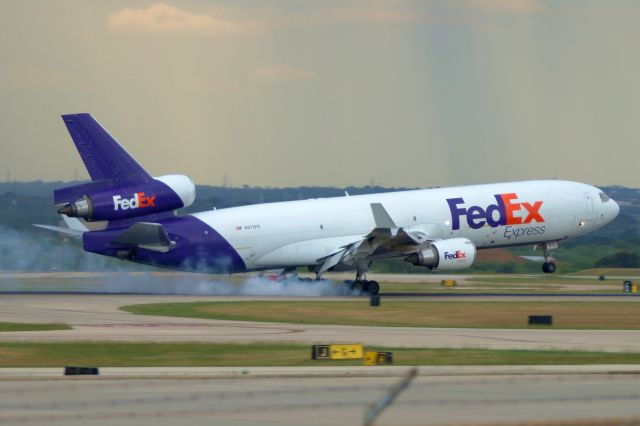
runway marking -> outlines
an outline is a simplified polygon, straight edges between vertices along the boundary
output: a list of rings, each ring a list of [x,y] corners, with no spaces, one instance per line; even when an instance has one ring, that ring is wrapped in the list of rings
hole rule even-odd
[[[166,327],[170,328],[193,327],[210,327],[214,324],[194,323],[109,323],[107,324],[76,324],[76,326],[89,327],[103,328],[130,327]]]
[[[500,337],[474,335],[456,334],[457,337],[474,338],[487,340],[506,341],[510,342],[531,343],[547,343],[547,341],[543,339],[543,340],[530,339],[524,340],[526,339],[520,339]]]
[[[73,324],[74,328],[82,327],[95,328],[175,328],[177,329],[185,327],[198,328],[229,328],[246,329],[259,330],[261,334],[265,335],[302,333],[306,331],[302,329],[271,327],[267,325],[257,324],[234,324],[204,323],[104,323],[102,324]],[[224,337],[224,334],[219,335]]]

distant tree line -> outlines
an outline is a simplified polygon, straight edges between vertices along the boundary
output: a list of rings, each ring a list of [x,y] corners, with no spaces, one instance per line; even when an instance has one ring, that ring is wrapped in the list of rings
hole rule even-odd
[[[597,261],[596,260],[595,266],[598,268],[610,267],[623,268],[640,268],[640,257],[637,253],[633,252],[620,251],[611,255],[603,257]]]

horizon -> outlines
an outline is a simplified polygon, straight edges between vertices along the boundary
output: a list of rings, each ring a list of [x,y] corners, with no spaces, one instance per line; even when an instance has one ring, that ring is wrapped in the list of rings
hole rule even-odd
[[[403,190],[444,188],[490,184],[517,182],[523,181],[495,181],[491,182],[463,183],[457,185],[443,186],[419,186],[415,187],[405,186],[387,186],[380,184],[347,185],[345,186],[319,185],[280,186],[265,186],[244,184],[238,185],[229,185],[224,186],[215,184],[193,182],[197,186],[202,186],[226,189],[272,189],[276,190],[281,189],[312,188],[321,188],[341,190],[349,188],[359,189],[370,188],[392,189]],[[90,178],[85,180],[51,180],[47,181],[43,180],[19,181],[6,181],[0,182],[0,185],[23,184],[42,184],[49,185],[54,184],[73,185],[83,183],[91,182]],[[640,189],[640,185],[636,187],[617,184],[603,185],[593,184],[586,182],[581,182],[600,188],[613,188]],[[567,181],[567,179],[528,179],[528,181],[543,180],[550,180]]]

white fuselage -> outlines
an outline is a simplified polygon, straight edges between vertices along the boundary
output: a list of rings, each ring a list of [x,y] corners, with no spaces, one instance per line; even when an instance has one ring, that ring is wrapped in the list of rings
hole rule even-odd
[[[433,240],[463,237],[472,241],[478,249],[519,245],[528,245],[563,240],[592,231],[608,223],[616,217],[620,207],[612,200],[608,200],[598,188],[577,182],[549,180],[503,183],[407,191],[252,205],[197,213],[193,215],[220,233],[240,255],[249,271],[292,266],[318,265],[319,259],[330,255],[343,246],[359,241],[376,227],[370,204],[380,202],[398,227],[424,232]],[[497,196],[506,195],[506,205],[501,208]]]

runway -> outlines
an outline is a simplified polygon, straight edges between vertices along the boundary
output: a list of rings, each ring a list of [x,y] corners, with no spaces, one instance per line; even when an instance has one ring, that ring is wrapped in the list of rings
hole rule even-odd
[[[247,343],[252,342],[281,343],[317,343],[356,342],[374,346],[401,347],[576,350],[618,352],[640,352],[640,330],[583,330],[515,329],[435,328],[385,327],[288,324],[214,320],[136,315],[118,310],[121,306],[133,304],[226,300],[249,300],[248,297],[177,296],[155,295],[39,295],[17,294],[3,296],[0,300],[0,321],[21,322],[60,322],[72,325],[73,330],[0,333],[0,342],[16,341],[31,342],[76,341],[180,342],[190,341]]]
[[[284,367],[102,368],[100,377],[63,377],[61,368],[25,369],[0,368],[0,424],[49,425],[139,426],[148,425],[254,425],[290,424],[316,426],[361,424],[365,411],[406,373],[407,367],[372,367],[315,366],[311,367]],[[213,301],[286,299],[279,297],[66,294],[4,294],[0,296],[0,321],[21,322],[59,322],[73,325],[73,330],[0,333],[0,342],[105,341],[150,342],[320,343],[357,342],[372,346],[513,349],[542,349],[640,352],[640,330],[601,331],[589,330],[374,327],[264,323],[136,315],[117,309],[129,304]],[[376,425],[484,426],[513,425],[526,422],[537,425],[588,425],[597,420],[604,424],[640,424],[640,367],[633,365],[585,366],[444,366],[420,367],[418,377],[376,421]],[[435,300],[543,300],[629,301],[624,297],[594,296],[553,297],[542,295],[438,296]],[[404,296],[411,300],[434,300],[432,295]],[[287,298],[286,300],[319,300],[315,298]],[[321,300],[345,300],[341,298],[325,298]]]
[[[398,377],[335,377],[318,375],[312,376],[250,376],[245,377],[193,378],[84,379],[74,380],[0,380],[0,424],[92,425],[97,426],[122,425],[201,425],[290,424],[315,426],[361,424],[366,409],[398,381]],[[639,393],[640,377],[636,374],[595,374],[499,375],[437,376],[422,372],[377,421],[375,425],[514,425],[533,420],[538,425],[636,424],[640,418]],[[613,419],[627,420],[615,423]]]

